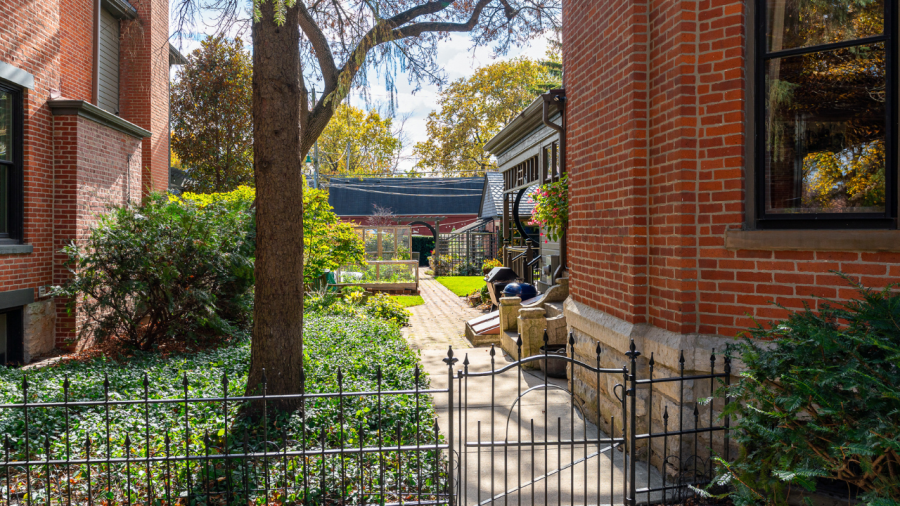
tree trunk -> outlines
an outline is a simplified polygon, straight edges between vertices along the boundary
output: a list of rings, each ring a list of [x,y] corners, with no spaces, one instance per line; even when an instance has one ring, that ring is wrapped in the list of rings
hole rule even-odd
[[[303,227],[300,128],[301,95],[299,37],[299,10],[296,6],[287,10],[285,23],[278,27],[274,21],[273,2],[261,2],[262,19],[253,25],[253,106],[254,166],[257,197],[256,223],[257,227],[255,308],[250,370],[247,389],[248,394],[260,394],[264,377],[268,395],[300,393],[303,362],[302,324],[303,320]],[[279,409],[293,411],[300,403],[296,401],[277,401],[270,404]]]

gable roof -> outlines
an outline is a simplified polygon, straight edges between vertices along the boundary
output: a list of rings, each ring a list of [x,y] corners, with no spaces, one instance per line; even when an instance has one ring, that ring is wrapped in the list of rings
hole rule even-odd
[[[329,185],[329,202],[338,216],[367,216],[372,214],[375,205],[389,209],[396,215],[478,215],[483,187],[483,177],[465,178],[331,178]]]
[[[503,216],[503,190],[504,184],[502,172],[487,172],[485,175],[479,217],[484,219],[495,218],[499,218]],[[531,216],[534,205],[530,195],[537,186],[531,186],[527,191],[520,203],[520,216]]]

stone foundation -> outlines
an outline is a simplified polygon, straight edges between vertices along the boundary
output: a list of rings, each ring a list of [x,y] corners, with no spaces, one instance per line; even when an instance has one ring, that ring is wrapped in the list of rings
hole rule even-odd
[[[593,366],[597,364],[597,343],[601,344],[600,367],[619,369],[630,364],[630,359],[626,354],[632,341],[641,354],[637,361],[637,380],[650,378],[650,358],[654,361],[653,378],[680,377],[683,351],[684,376],[710,374],[710,355],[716,351],[715,372],[724,371],[724,353],[726,345],[735,340],[714,336],[677,334],[644,324],[631,324],[568,298],[564,304],[567,326],[574,336],[576,359]],[[710,427],[710,415],[714,426],[725,423],[718,418],[725,401],[716,397],[712,406],[703,400],[720,387],[721,382],[708,380],[676,381],[654,384],[652,390],[648,384],[638,388],[636,402],[637,434],[665,432],[664,413],[668,412],[668,432]],[[617,436],[622,434],[622,403],[615,394],[617,384],[626,384],[624,374],[601,374],[598,386],[597,374],[577,367],[574,376],[569,366],[570,385],[578,400],[584,404],[585,416],[609,434],[614,417]],[[711,446],[716,455],[724,455],[724,432],[714,432],[710,443],[710,433],[669,437],[666,450],[668,464],[665,469],[670,476],[677,474],[679,455],[684,464],[682,469],[693,474],[693,461],[708,469]],[[636,455],[641,460],[649,459],[654,466],[662,470],[664,438],[653,438],[649,450],[646,439],[637,444]],[[741,363],[732,360],[732,382],[741,369]],[[737,446],[731,440],[730,456],[737,455]]]
[[[25,305],[23,309],[23,328],[24,362],[28,363],[38,356],[44,355],[52,351],[55,346],[56,309],[52,300],[49,299]]]

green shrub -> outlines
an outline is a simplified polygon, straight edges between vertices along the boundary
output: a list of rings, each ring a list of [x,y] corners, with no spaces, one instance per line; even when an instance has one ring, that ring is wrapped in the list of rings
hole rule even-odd
[[[403,307],[401,303],[388,295],[383,293],[379,293],[374,296],[369,298],[365,305],[365,309],[366,313],[373,317],[392,322],[400,326],[408,325],[411,313]]]
[[[304,306],[305,312],[320,315],[352,317],[366,319],[375,318],[401,326],[408,325],[411,313],[396,299],[384,293],[378,293],[371,297],[363,304],[360,297],[356,296],[361,291],[350,291],[349,296],[340,296],[332,292],[316,291],[307,293],[304,298]]]
[[[239,201],[209,202],[203,207],[191,201],[172,201],[154,194],[141,206],[115,208],[101,218],[82,245],[72,243],[63,250],[68,256],[72,278],[66,285],[55,289],[56,294],[69,297],[69,310],[78,310],[86,318],[78,338],[93,337],[97,342],[112,338],[119,338],[142,350],[149,350],[162,340],[189,338],[199,333],[229,333],[248,324],[252,313],[253,262],[255,238],[254,221],[246,203]]]
[[[836,479],[859,488],[866,503],[872,505],[896,504],[900,499],[900,296],[889,288],[879,292],[858,286],[860,299],[841,304],[823,304],[818,312],[807,308],[768,328],[760,326],[749,331],[752,337],[728,352],[739,351],[747,370],[729,392],[734,399],[727,411],[738,416],[735,435],[743,450],[735,463],[728,465],[722,479],[736,487],[735,504],[784,504],[788,485],[795,484],[814,491],[818,477]]]
[[[486,284],[481,288],[480,293],[480,295],[482,303],[490,303],[492,302],[487,284]]]

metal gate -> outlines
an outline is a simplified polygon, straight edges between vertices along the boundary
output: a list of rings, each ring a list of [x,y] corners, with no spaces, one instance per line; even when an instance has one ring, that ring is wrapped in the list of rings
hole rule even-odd
[[[710,374],[685,375],[682,351],[680,376],[654,378],[654,360],[651,354],[647,378],[638,379],[638,353],[633,342],[626,355],[630,363],[619,368],[601,368],[601,346],[597,344],[594,365],[575,359],[574,338],[570,333],[566,356],[548,354],[546,333],[544,353],[497,366],[495,346],[490,347],[490,370],[471,371],[468,354],[460,365],[451,350],[444,361],[449,367],[449,418],[445,431],[449,437],[449,458],[450,504],[462,506],[502,505],[622,505],[679,503],[696,492],[692,489],[709,483],[714,475],[711,442],[706,449],[698,447],[702,435],[712,442],[712,433],[724,433],[724,458],[729,459],[728,416],[722,425],[715,425],[714,398],[696,399],[693,408],[685,411],[684,394],[686,381],[691,389],[696,382],[709,381],[709,392],[714,394],[718,383],[726,385],[730,382],[730,360],[726,357],[723,370],[717,374],[715,353],[710,356]],[[570,386],[577,370],[593,375],[599,387],[602,381],[612,381],[618,412],[609,417],[609,435],[587,421],[589,414],[603,420],[599,398],[593,413],[587,413]],[[664,408],[662,430],[638,432],[636,389],[645,390],[648,409],[652,409],[655,383],[674,383],[681,397],[677,415],[670,428],[668,407]],[[565,361],[568,372],[566,382],[554,381],[539,372],[529,380],[522,371],[541,364],[546,371],[553,361]],[[653,440],[661,440],[663,473],[647,459],[641,463],[632,450],[645,441],[648,448]],[[515,389],[513,402],[497,403],[498,394]],[[701,426],[701,404],[709,418],[707,426]],[[517,356],[522,357],[522,338],[516,344]],[[693,445],[693,451],[684,456],[682,449]]]

